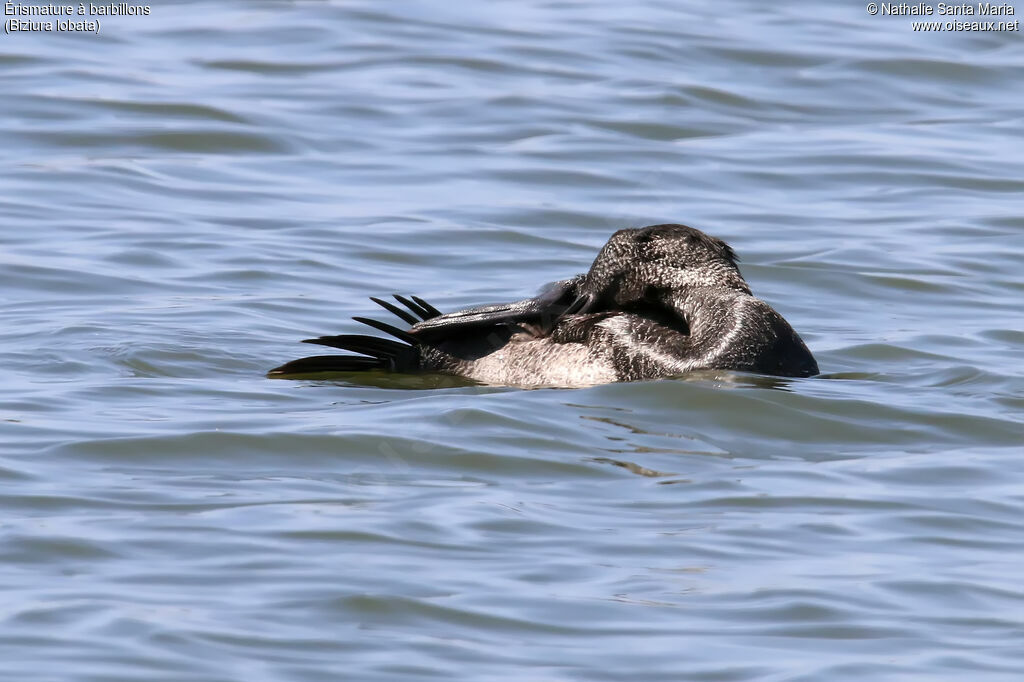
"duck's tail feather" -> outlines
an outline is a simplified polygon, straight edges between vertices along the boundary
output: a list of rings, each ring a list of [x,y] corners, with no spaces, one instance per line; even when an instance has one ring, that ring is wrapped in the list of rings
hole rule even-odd
[[[410,325],[414,325],[421,320],[408,312],[389,302],[375,297],[371,297],[369,299],[395,315]]]
[[[357,356],[347,355],[336,355],[316,356],[293,361],[271,370],[267,375],[274,376],[317,373],[322,372],[356,372],[376,369],[390,371],[408,372],[419,369],[419,353],[416,347],[393,340],[365,335],[348,334],[307,339],[302,342],[335,348],[361,354]]]
[[[384,332],[408,344],[413,345],[418,342],[416,338],[407,332],[387,323],[372,319],[358,316],[355,316],[351,318],[356,321]]]
[[[307,339],[302,342],[332,347],[361,354],[357,356],[335,355],[317,356],[296,360],[270,370],[267,376],[299,375],[326,372],[355,372],[376,369],[401,372],[420,370],[420,340],[408,332],[385,322],[363,317],[352,317],[356,321],[393,336],[397,340],[358,334],[346,334]],[[374,302],[411,325],[437,317],[442,313],[427,302],[415,296],[410,299],[395,294],[393,298],[407,308],[409,312],[385,300],[371,297]]]
[[[412,296],[411,300],[398,294],[393,294],[394,298],[405,306],[424,321],[441,315],[440,311],[422,299],[416,296]]]
[[[409,324],[414,325],[441,315],[437,309],[419,297],[414,296],[410,299],[398,294],[391,294],[397,301],[407,308],[408,312],[388,301],[375,297],[370,297],[371,300]]]
[[[343,335],[335,335],[303,340],[304,343],[316,344],[354,352],[380,359],[395,359],[411,351],[410,346],[390,339],[354,334],[347,334]]]
[[[428,319],[442,315],[443,313],[421,298],[413,295],[412,300],[424,309],[429,316],[429,318],[425,316],[424,319]]]
[[[268,371],[268,377],[277,377],[289,375],[300,375],[330,372],[357,372],[384,368],[382,361],[374,357],[337,355],[326,355],[322,356],[313,356],[291,361]]]

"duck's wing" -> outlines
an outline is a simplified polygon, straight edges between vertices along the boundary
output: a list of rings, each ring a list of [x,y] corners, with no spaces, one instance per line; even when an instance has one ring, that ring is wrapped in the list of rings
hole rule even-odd
[[[426,341],[467,333],[477,332],[490,327],[519,325],[526,326],[538,333],[543,334],[550,330],[561,316],[572,312],[571,307],[578,297],[578,290],[582,276],[549,284],[539,296],[511,303],[481,306],[429,317],[417,322],[408,332],[415,337]]]
[[[547,335],[559,319],[570,311],[576,298],[580,277],[552,284],[538,297],[513,303],[477,307],[446,314],[419,297],[394,295],[395,301],[403,307],[379,298],[370,299],[411,327],[406,330],[385,322],[365,317],[353,317],[356,321],[389,335],[392,339],[356,334],[346,334],[307,339],[303,342],[331,347],[360,354],[356,356],[318,356],[290,362],[269,372],[270,377],[325,372],[349,372],[376,369],[403,372],[440,369],[452,358],[469,361],[485,356],[505,344],[514,335],[523,331],[539,336]],[[437,360],[438,354],[445,356],[447,360]]]

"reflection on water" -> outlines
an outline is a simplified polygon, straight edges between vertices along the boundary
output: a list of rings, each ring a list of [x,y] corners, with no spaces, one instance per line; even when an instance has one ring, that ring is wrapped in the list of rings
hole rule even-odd
[[[656,471],[639,465],[633,462],[619,460],[601,457],[596,457],[588,459],[590,461],[603,464],[608,464],[619,467],[639,476],[644,476],[654,478],[660,478],[674,475],[673,473]]]
[[[321,383],[335,383],[343,385],[413,390],[435,390],[476,386],[481,386],[477,382],[458,376],[433,373],[420,373],[412,374],[392,372],[380,370],[370,370],[358,372],[318,372],[306,374],[269,375],[268,379],[306,380]]]

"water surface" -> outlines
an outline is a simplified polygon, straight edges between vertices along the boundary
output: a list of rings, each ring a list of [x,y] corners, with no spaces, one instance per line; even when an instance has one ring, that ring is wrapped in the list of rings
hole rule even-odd
[[[862,5],[514,2],[442,7],[432,3],[165,2],[148,17],[109,18],[98,36],[23,34],[3,36],[0,168],[0,354],[6,373],[0,408],[0,673],[16,680],[773,680],[1017,680],[1024,661],[1024,483],[1022,261],[1024,254],[1024,129],[1019,96],[1024,59],[1019,33],[913,33],[909,18],[869,16]],[[348,317],[376,312],[367,296],[415,292],[443,309],[531,296],[541,284],[583,271],[614,229],[682,221],[730,241],[754,290],[791,321],[816,354],[823,376],[785,381],[733,373],[698,373],[680,380],[532,392],[443,381],[271,382],[265,370],[304,353],[300,338],[359,330]]]

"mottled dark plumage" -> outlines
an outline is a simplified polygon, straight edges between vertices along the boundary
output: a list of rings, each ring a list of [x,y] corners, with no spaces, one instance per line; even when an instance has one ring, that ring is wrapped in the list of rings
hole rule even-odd
[[[540,296],[515,303],[485,306],[444,314],[420,298],[394,297],[407,311],[385,300],[371,299],[412,326],[406,331],[368,318],[353,318],[394,336],[397,340],[361,335],[328,336],[305,341],[361,354],[317,356],[294,361],[270,371],[269,377],[383,369],[398,372],[432,371],[459,375],[485,383],[527,386],[577,386],[668,377],[699,369],[740,370],[780,376],[810,376],[818,373],[817,363],[799,336],[775,310],[752,294],[737,266],[737,257],[725,242],[688,226],[669,224],[617,231],[601,250],[588,272],[549,286]]]

